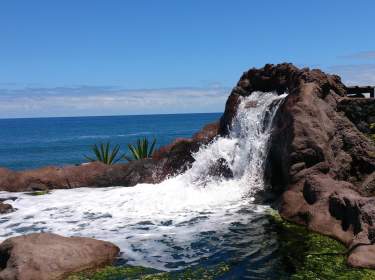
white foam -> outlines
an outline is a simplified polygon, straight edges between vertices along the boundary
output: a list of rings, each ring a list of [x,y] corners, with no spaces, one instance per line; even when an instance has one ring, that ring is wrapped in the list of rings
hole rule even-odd
[[[156,185],[142,184],[130,188],[116,187],[97,189],[84,188],[68,190],[56,190],[47,195],[35,196],[19,193],[17,201],[9,201],[18,211],[3,216],[0,220],[0,234],[1,238],[37,231],[53,232],[67,236],[73,235],[86,236],[110,241],[120,246],[123,255],[130,263],[162,269],[166,269],[165,264],[176,262],[191,262],[204,256],[209,256],[212,252],[203,252],[191,246],[203,232],[213,231],[218,236],[222,236],[233,222],[240,222],[250,218],[237,212],[245,207],[255,212],[264,211],[264,206],[250,204],[253,194],[263,187],[264,162],[268,148],[268,142],[271,126],[269,122],[264,125],[265,119],[272,117],[276,111],[275,106],[269,106],[284,97],[271,93],[254,92],[251,96],[242,99],[229,136],[217,138],[214,142],[200,149],[194,156],[195,161],[191,169],[182,174]],[[209,176],[210,166],[224,157],[235,176],[230,179],[219,178]],[[256,108],[246,108],[249,101],[257,101]],[[177,259],[175,255],[177,246],[183,251]],[[7,197],[10,193],[2,192],[0,197]]]

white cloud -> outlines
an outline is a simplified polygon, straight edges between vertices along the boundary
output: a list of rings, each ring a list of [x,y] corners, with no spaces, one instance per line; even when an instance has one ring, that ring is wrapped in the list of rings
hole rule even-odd
[[[8,89],[0,89],[0,118],[25,117],[60,116],[112,115],[143,114],[172,113],[209,112],[223,112],[226,99],[229,93],[229,89],[221,87],[197,88],[182,88],[131,90],[126,90],[108,87],[92,87],[82,86],[80,87],[38,88]]]
[[[358,60],[362,60],[375,59],[375,51],[361,51],[363,52],[358,52],[346,55],[339,56],[339,58],[348,59]]]
[[[375,64],[355,64],[351,65],[338,65],[332,66],[328,68],[328,72],[332,73],[337,74],[342,77],[343,82],[348,85],[375,85]]]

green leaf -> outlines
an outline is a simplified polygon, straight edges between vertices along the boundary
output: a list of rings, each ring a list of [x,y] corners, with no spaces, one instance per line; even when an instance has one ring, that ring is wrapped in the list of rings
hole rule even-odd
[[[102,159],[100,151],[97,145],[96,144],[93,146],[93,150],[96,156],[98,161],[103,161],[103,159]]]
[[[136,144],[137,145],[129,144],[128,143],[128,147],[131,154],[133,158],[126,157],[128,156],[123,157],[129,161],[134,160],[138,160],[147,158],[151,157],[155,148],[156,141],[155,137],[152,142],[150,147],[150,141],[145,137],[143,138],[137,139]]]
[[[93,162],[97,160],[85,155],[84,156],[88,161]]]
[[[105,156],[104,145],[102,142],[100,145],[100,152],[102,157],[102,161],[103,163],[107,163],[105,159]]]
[[[117,155],[119,151],[120,147],[119,145],[116,145],[112,151],[108,161],[110,165],[111,164],[114,163],[115,158]],[[116,163],[118,161],[117,159]]]
[[[156,140],[156,138],[154,138],[148,154],[148,157],[151,157],[155,148]]]
[[[100,143],[99,145],[95,144],[91,147],[93,154],[94,152],[95,157],[92,157],[84,155],[85,158],[90,161],[99,161],[106,164],[110,165],[115,163],[123,159],[123,155],[119,156],[118,156],[120,149],[120,145],[116,145],[112,150],[110,142],[106,142],[108,143]]]
[[[139,159],[140,159],[139,151],[132,145],[130,143],[128,146],[133,155],[134,159],[138,160]]]

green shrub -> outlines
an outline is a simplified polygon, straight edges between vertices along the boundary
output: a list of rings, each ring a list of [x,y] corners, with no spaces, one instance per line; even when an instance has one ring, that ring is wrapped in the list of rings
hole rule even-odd
[[[137,143],[135,146],[131,144],[128,144],[128,147],[131,153],[132,157],[129,157],[125,156],[123,157],[129,161],[143,159],[151,157],[154,151],[156,142],[156,139],[154,138],[151,144],[151,146],[148,139],[147,138],[137,139]]]
[[[107,144],[102,143],[101,142],[99,146],[96,144],[92,146],[92,152],[94,153],[94,157],[85,156],[86,159],[92,162],[97,161],[110,165],[114,164],[119,161],[125,156],[123,155],[119,155],[120,145],[116,145],[112,150],[109,142],[105,143]]]

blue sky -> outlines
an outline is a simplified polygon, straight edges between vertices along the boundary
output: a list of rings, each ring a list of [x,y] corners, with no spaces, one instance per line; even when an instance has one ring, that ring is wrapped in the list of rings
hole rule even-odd
[[[5,0],[0,2],[0,117],[22,117],[166,113],[191,112],[213,112],[222,111],[226,97],[242,73],[249,68],[262,66],[266,63],[292,62],[299,66],[319,67],[326,71],[342,75],[344,81],[350,84],[375,84],[375,1],[351,1],[319,0],[311,1],[283,0],[254,1],[246,0],[132,0],[100,0],[29,1]]]

